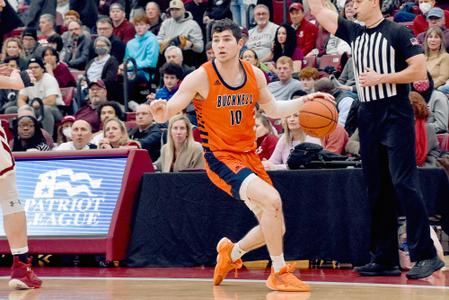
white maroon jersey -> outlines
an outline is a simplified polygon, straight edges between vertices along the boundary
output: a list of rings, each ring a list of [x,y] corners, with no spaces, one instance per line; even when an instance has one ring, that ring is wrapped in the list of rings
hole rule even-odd
[[[0,177],[15,169],[15,164],[11,151],[10,146],[9,148],[7,137],[2,127],[0,125]]]

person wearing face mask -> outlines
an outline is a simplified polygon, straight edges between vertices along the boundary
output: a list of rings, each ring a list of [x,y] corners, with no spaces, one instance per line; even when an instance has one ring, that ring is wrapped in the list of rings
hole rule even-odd
[[[447,132],[448,128],[449,110],[448,105],[448,101],[447,97],[443,93],[439,91],[434,89],[434,82],[429,72],[426,80],[417,81],[413,82],[412,90],[418,92],[424,99],[429,109],[430,114],[426,122],[434,129],[435,133],[442,133]]]
[[[58,145],[71,141],[72,131],[72,126],[75,121],[75,117],[70,115],[66,115],[62,120],[57,130],[57,137],[56,142]]]
[[[429,27],[429,25],[426,19],[428,14],[435,5],[436,4],[436,0],[419,0],[419,7],[421,14],[417,16],[416,17],[413,21],[412,28],[414,35],[417,36],[421,33],[426,31]],[[444,15],[446,27],[448,27],[449,29],[449,11],[445,10],[444,11]]]
[[[110,54],[111,47],[111,43],[109,39],[102,36],[98,36],[94,42],[94,46],[96,57],[89,62],[86,66],[86,72],[85,74],[89,82],[90,81],[95,81],[102,80],[106,86],[108,94],[112,95],[117,94],[117,73],[119,64],[116,58]]]

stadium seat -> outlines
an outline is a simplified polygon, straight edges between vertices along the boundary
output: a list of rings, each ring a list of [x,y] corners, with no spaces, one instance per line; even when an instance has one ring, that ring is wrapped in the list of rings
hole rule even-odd
[[[200,130],[196,127],[194,127],[192,131],[193,137],[196,142],[201,142]]]
[[[302,68],[309,67],[316,67],[317,65],[317,56],[311,55],[313,56],[310,56],[304,57],[303,61],[303,65]]]
[[[126,112],[126,121],[135,121],[136,119],[136,113],[134,112]]]
[[[15,113],[13,114],[0,114],[0,120],[5,120],[9,122],[10,120],[15,119],[17,118],[17,114]]]
[[[73,99],[74,98],[75,88],[73,87],[67,87],[65,88],[60,88],[62,96],[63,101],[65,105],[65,106],[70,107]]]
[[[449,133],[446,133],[442,134],[437,134],[437,137],[439,144],[440,149],[444,151],[449,151]]]
[[[70,69],[71,74],[72,74],[75,79],[76,80],[77,80],[86,73],[85,72],[85,71],[73,69]]]
[[[126,128],[128,129],[132,129],[137,127],[136,121],[134,120],[132,121],[126,121]]]
[[[319,69],[322,70],[327,66],[331,66],[337,69],[339,68],[341,61],[341,56],[339,55],[323,55],[319,60]]]

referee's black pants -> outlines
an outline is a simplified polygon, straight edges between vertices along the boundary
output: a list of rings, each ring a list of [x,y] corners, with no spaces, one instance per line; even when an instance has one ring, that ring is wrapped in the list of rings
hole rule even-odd
[[[407,218],[407,239],[411,260],[416,261],[435,257],[436,253],[430,234],[427,212],[423,200],[419,184],[415,154],[415,141],[414,116],[412,108],[407,98],[402,99],[398,98],[361,103],[358,113],[359,134],[364,177],[368,190],[368,197],[372,210],[371,242],[370,247],[373,262],[390,266],[398,265],[398,246],[397,225],[398,209],[401,208]]]

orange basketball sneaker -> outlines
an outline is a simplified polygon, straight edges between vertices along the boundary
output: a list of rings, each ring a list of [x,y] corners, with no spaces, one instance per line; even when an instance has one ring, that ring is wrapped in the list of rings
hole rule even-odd
[[[266,285],[269,289],[274,290],[288,292],[308,292],[311,290],[310,286],[305,283],[298,278],[293,274],[295,270],[295,266],[291,264],[286,264],[277,274],[272,267],[271,273],[266,282]]]
[[[217,258],[217,263],[215,267],[214,274],[214,285],[219,285],[227,275],[230,270],[234,269],[236,270],[241,268],[243,264],[242,260],[238,259],[234,263],[231,258],[231,252],[233,248],[234,244],[228,238],[224,237],[218,243],[216,248],[218,253]]]

